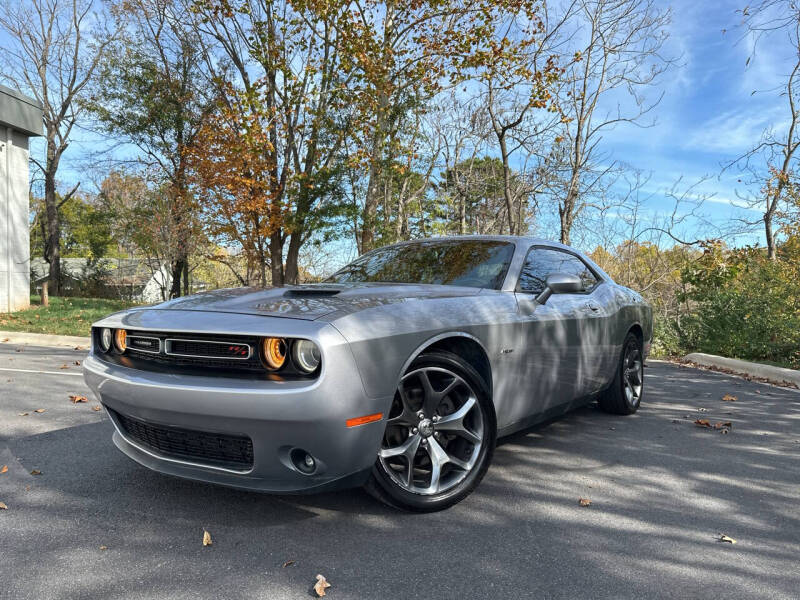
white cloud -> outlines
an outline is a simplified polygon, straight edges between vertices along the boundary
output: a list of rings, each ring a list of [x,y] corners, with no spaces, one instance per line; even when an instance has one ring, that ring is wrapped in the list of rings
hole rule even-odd
[[[773,106],[767,110],[744,106],[740,108],[724,112],[698,126],[682,145],[684,149],[688,149],[733,155],[741,154],[759,142],[765,130],[778,127],[782,124],[781,106]]]

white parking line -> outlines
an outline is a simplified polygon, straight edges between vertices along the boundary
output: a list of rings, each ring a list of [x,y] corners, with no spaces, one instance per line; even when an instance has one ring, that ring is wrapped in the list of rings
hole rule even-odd
[[[4,368],[0,367],[0,371],[7,372],[13,372],[28,373],[39,374],[62,375],[79,377],[83,377],[83,373],[73,373],[61,371],[54,371],[34,370],[22,369]]]

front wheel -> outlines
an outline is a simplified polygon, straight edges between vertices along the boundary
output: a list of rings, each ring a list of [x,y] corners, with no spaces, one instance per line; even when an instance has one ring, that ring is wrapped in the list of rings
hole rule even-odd
[[[411,511],[428,512],[444,509],[460,501],[472,492],[482,479],[491,461],[496,441],[496,421],[486,384],[474,368],[458,356],[448,352],[433,352],[416,358],[402,378],[396,392],[377,459],[366,487],[370,493],[386,504]]]
[[[600,395],[598,402],[600,408],[609,413],[628,415],[635,413],[640,406],[644,391],[644,367],[642,345],[638,337],[630,331],[624,341],[621,356],[612,383],[609,388]]]

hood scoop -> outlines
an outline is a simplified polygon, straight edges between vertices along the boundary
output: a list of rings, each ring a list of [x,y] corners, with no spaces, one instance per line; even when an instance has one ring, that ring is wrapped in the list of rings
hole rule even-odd
[[[343,288],[330,286],[312,285],[314,286],[296,286],[289,288],[287,288],[284,294],[285,297],[307,297],[332,296],[340,293]]]

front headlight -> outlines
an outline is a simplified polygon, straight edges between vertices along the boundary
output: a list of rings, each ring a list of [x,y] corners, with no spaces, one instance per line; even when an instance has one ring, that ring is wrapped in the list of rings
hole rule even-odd
[[[308,340],[297,340],[293,345],[292,352],[294,363],[300,369],[310,374],[317,369],[320,363],[321,357],[319,349],[316,344]]]
[[[112,339],[112,333],[111,329],[107,328],[102,328],[100,332],[99,339],[99,345],[102,352],[107,353],[111,349]]]

